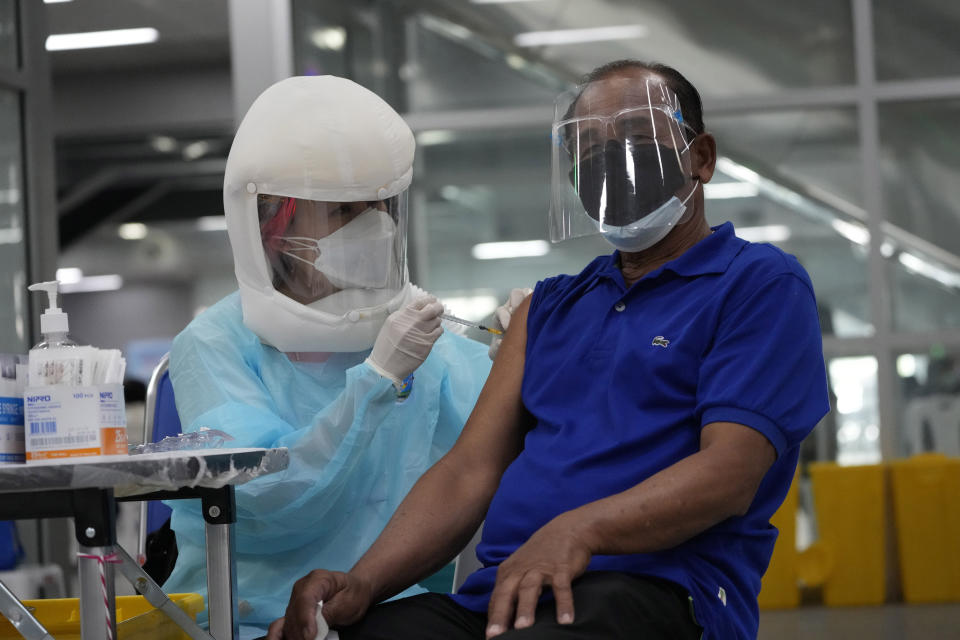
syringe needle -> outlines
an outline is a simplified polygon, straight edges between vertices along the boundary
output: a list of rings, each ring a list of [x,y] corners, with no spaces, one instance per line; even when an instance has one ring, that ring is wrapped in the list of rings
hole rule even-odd
[[[481,324],[467,320],[448,314],[440,314],[441,318],[449,321],[472,327],[498,335],[502,335],[503,331],[496,329],[487,327]]]

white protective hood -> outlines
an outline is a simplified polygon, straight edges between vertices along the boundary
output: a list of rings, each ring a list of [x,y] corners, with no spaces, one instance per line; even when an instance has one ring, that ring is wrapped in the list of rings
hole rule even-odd
[[[345,202],[386,199],[404,192],[410,186],[415,146],[414,135],[400,116],[377,95],[349,80],[333,76],[292,77],[276,83],[261,94],[247,112],[235,136],[227,162],[224,183],[224,207],[242,303],[244,324],[265,342],[284,352],[324,351],[329,352],[360,351],[371,348],[387,315],[412,298],[408,281],[393,295],[386,291],[368,306],[361,306],[337,316],[297,302],[275,290],[262,246],[257,213],[257,194],[267,194],[313,200]]]

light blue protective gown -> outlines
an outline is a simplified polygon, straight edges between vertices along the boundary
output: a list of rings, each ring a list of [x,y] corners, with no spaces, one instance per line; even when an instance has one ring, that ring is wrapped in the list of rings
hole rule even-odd
[[[186,433],[205,426],[228,432],[234,439],[228,447],[289,447],[289,469],[237,486],[236,555],[241,624],[264,626],[284,614],[294,582],[314,568],[346,571],[366,551],[418,477],[453,445],[475,403],[491,366],[485,345],[444,331],[424,363],[416,370],[411,394],[400,403],[393,385],[363,362],[369,352],[334,354],[324,363],[292,362],[286,355],[265,344],[243,325],[239,294],[235,292],[200,315],[174,340],[170,368],[178,412]],[[169,501],[179,552],[175,569],[163,588],[169,593],[206,593],[204,527],[199,500]]]

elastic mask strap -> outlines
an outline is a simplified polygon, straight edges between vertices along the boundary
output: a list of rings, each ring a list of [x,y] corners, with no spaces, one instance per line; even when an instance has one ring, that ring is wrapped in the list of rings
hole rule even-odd
[[[320,251],[316,238],[291,236],[280,236],[276,240],[293,245],[286,248],[289,250],[311,250]]]
[[[694,187],[687,196],[680,202],[685,206],[686,204],[695,192],[697,188],[701,184],[700,180],[698,176],[691,176],[690,178],[695,182]]]
[[[279,251],[281,254],[293,259],[297,260],[316,268],[316,260],[309,260],[292,252],[297,251],[314,251],[319,257],[320,249],[316,239],[307,237],[289,236],[284,236],[277,239],[285,243],[291,243],[296,246],[288,246],[284,249]]]
[[[316,268],[315,261],[308,260],[304,258],[292,253],[288,251],[281,251],[282,255],[285,255],[293,259],[298,260],[307,264],[315,268]]]

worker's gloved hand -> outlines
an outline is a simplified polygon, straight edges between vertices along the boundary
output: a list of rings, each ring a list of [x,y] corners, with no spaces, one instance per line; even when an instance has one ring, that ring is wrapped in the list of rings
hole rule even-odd
[[[510,320],[513,313],[523,300],[532,293],[532,288],[514,288],[511,291],[506,302],[497,308],[494,314],[494,318],[490,327],[504,331],[509,327]],[[503,337],[495,335],[491,341],[488,353],[491,360],[495,359],[496,355]]]
[[[399,388],[403,380],[409,376],[427,357],[433,345],[443,331],[440,316],[443,312],[443,305],[433,296],[426,296],[416,300],[388,316],[377,337],[371,353],[365,362],[381,375],[391,380]]]

